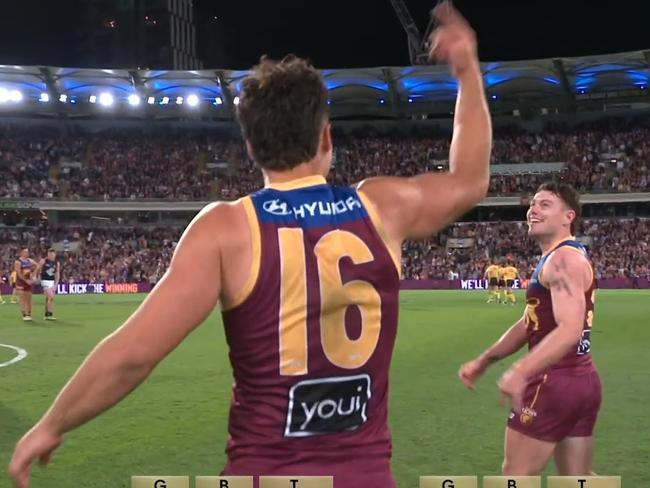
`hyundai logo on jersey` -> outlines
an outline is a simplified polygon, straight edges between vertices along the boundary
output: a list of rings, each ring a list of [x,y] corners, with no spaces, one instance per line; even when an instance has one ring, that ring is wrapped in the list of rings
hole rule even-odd
[[[288,206],[286,202],[282,202],[276,198],[272,200],[266,201],[263,204],[263,209],[267,212],[273,215],[281,216],[290,215],[293,213],[288,210]]]
[[[338,188],[334,189],[324,185],[290,192],[283,192],[272,189],[265,189],[252,196],[253,201],[258,210],[258,216],[262,222],[287,225],[298,222],[305,228],[315,227],[332,224],[333,220],[338,223],[360,219],[367,217],[367,213],[356,191],[351,188]]]

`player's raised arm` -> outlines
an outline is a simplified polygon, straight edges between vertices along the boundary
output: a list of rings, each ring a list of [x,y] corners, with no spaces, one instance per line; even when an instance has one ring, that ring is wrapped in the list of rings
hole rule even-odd
[[[36,426],[19,441],[10,465],[10,472],[20,488],[28,486],[31,463],[37,459],[47,463],[52,452],[60,443],[64,434],[92,419],[119,402],[143,381],[160,361],[168,354],[197,326],[206,318],[218,301],[221,285],[220,240],[228,227],[220,206],[211,206],[200,213],[188,227],[180,241],[168,270],[149,296],[122,326],[99,343],[57,397],[53,404]],[[197,262],[201,263],[202,269],[196,273]]]
[[[431,57],[448,63],[459,84],[454,121],[454,130],[449,157],[449,173],[426,173],[410,178],[384,177],[368,179],[359,186],[359,190],[367,195],[378,208],[391,238],[396,241],[412,238],[422,238],[427,237],[454,221],[476,205],[485,197],[489,184],[489,164],[492,141],[491,120],[485,96],[482,76],[478,58],[475,33],[464,18],[447,2],[442,2],[433,13],[440,25],[432,35]]]
[[[544,267],[543,277],[551,291],[553,307],[553,314],[558,327],[549,334],[519,362],[513,366],[524,377],[529,378],[545,370],[556,363],[572,349],[578,345],[582,336],[585,319],[586,309],[585,291],[589,288],[592,277],[590,266],[586,258],[581,254],[567,248],[560,248],[549,259]]]

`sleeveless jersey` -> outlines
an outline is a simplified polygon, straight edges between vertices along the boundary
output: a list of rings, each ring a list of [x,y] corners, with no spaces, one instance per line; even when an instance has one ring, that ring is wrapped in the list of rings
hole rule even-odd
[[[41,272],[41,280],[48,281],[54,281],[56,276],[56,271],[57,265],[56,260],[45,259]]]
[[[27,270],[33,270],[34,266],[34,265],[33,261],[29,258],[23,259],[24,258],[19,258],[20,267],[21,273],[17,278],[17,281],[22,282],[24,282],[22,276],[26,269]]]
[[[504,268],[504,272],[503,272],[505,280],[514,280],[517,278],[518,274],[517,268],[516,268],[512,266],[508,266]]]
[[[488,278],[493,278],[498,279],[499,275],[499,267],[496,265],[491,265],[487,267],[486,272]]]
[[[227,474],[279,474],[293,466],[328,466],[337,473],[360,468],[350,460],[361,460],[378,472],[389,468],[391,437],[388,425],[388,376],[398,321],[399,257],[392,256],[384,242],[381,227],[371,203],[353,188],[329,186],[322,177],[310,177],[264,189],[243,199],[252,233],[254,254],[254,284],[244,301],[222,312],[235,381],[230,412]]]
[[[529,349],[533,348],[558,326],[554,318],[553,307],[550,290],[541,283],[542,270],[547,261],[558,248],[567,247],[581,253],[587,257],[587,249],[577,240],[565,240],[541,258],[534,271],[527,291],[526,324]],[[595,291],[595,281],[592,277],[592,284],[585,293],[586,308],[585,313],[582,338],[569,353],[550,369],[557,370],[570,368],[590,371],[594,368],[591,353],[591,333],[593,322]]]

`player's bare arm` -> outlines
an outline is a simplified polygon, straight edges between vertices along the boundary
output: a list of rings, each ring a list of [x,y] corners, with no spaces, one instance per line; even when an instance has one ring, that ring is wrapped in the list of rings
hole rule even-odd
[[[509,328],[494,344],[478,357],[462,365],[459,371],[459,377],[463,384],[470,389],[475,389],[475,383],[487,370],[491,365],[513,354],[521,349],[526,344],[526,334],[525,313],[524,316]]]
[[[37,280],[40,275],[45,262],[45,259],[41,258],[35,266],[35,274],[34,272],[35,277],[33,277]]]
[[[454,129],[449,158],[449,173],[428,173],[410,178],[388,177],[372,178],[363,182],[359,187],[377,206],[391,241],[399,243],[408,238],[425,238],[444,227],[468,211],[485,197],[489,184],[489,163],[492,141],[491,119],[485,98],[483,82],[477,51],[476,37],[468,22],[447,1],[434,9],[434,15],[441,26],[432,34],[431,58],[449,63],[453,73],[460,81],[454,121]]]
[[[203,210],[188,227],[178,245],[167,272],[144,302],[122,326],[99,343],[57,397],[52,406],[35,426],[19,441],[10,465],[10,472],[20,488],[28,486],[30,465],[36,459],[47,462],[52,452],[60,443],[64,434],[94,418],[120,401],[147,378],[157,364],[166,356],[194,329],[207,317],[217,303],[221,287],[221,272],[220,240],[229,226],[227,219],[220,218],[225,214],[220,205],[212,205]],[[197,257],[207,272],[195,273]],[[194,286],[187,286],[188,275],[192,275]]]
[[[519,412],[526,385],[530,378],[554,365],[579,343],[584,325],[586,305],[584,295],[592,279],[590,266],[584,256],[569,249],[559,249],[545,264],[543,272],[544,285],[551,290],[554,317],[558,327],[546,337],[522,359],[505,372],[499,382],[502,399],[510,398],[514,410]]]
[[[559,249],[547,262],[544,267],[543,276],[544,284],[551,289],[554,316],[558,327],[541,342],[524,358],[516,365],[520,372],[527,377],[533,376],[545,370],[556,363],[578,344],[582,336],[586,310],[585,291],[591,286],[592,274],[590,266],[585,256],[570,249]]]

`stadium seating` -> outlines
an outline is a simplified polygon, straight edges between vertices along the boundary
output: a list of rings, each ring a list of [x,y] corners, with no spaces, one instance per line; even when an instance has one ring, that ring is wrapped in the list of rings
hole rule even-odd
[[[4,130],[0,131],[0,198],[77,199],[113,200],[120,199],[154,199],[192,200],[235,199],[262,186],[261,175],[248,158],[240,140],[218,138],[204,134],[168,134],[148,135],[119,132],[97,135],[58,135],[49,130]],[[641,124],[628,126],[616,121],[609,124],[563,131],[552,127],[540,134],[523,133],[512,130],[496,134],[492,164],[526,164],[523,171],[514,171],[510,165],[494,169],[490,187],[491,195],[509,195],[530,192],[550,176],[544,169],[544,163],[563,163],[559,172],[556,164],[548,168],[583,192],[625,192],[650,190],[650,178],[647,161],[650,156],[650,130]],[[414,137],[375,137],[341,138],[337,141],[332,181],[341,184],[350,184],[372,175],[411,175],[428,170],[444,169],[450,144],[447,136],[432,138]]]
[[[61,252],[63,280],[71,282],[157,282],[165,271],[183,227],[86,227],[50,226],[18,230],[0,229],[0,270],[9,270],[21,246],[28,246],[34,255],[42,255],[49,245],[54,244]],[[436,278],[447,279],[451,272],[464,279],[481,278],[491,258],[511,255],[524,277],[529,277],[539,256],[539,250],[533,242],[526,237],[526,225],[522,222],[482,222],[455,224],[434,238],[423,242],[408,242],[404,245],[402,263],[404,278],[417,279]],[[581,238],[590,245],[597,278],[650,276],[650,219],[592,219],[583,222]],[[469,247],[453,248],[452,243],[464,238]]]
[[[115,131],[108,133],[63,135],[50,129],[24,129],[0,128],[0,198],[127,200],[159,199],[181,201],[232,200],[262,187],[261,174],[247,156],[242,141],[198,132],[158,134],[143,134]],[[493,167],[490,189],[491,195],[518,195],[531,192],[551,175],[569,182],[584,193],[604,193],[650,191],[650,129],[643,120],[630,121],[614,119],[573,129],[549,126],[541,134],[529,134],[517,129],[503,129],[496,135],[492,159]],[[62,250],[65,281],[156,282],[166,268],[183,225],[158,228],[97,227],[87,223],[78,227],[0,228],[0,271],[9,271],[19,246],[28,246],[37,254],[53,242]],[[525,276],[529,275],[540,252],[526,236],[525,224],[509,222],[456,224],[429,241],[405,243],[402,262],[404,278],[414,279],[460,277],[468,279],[481,277],[489,260],[504,255],[512,256]],[[373,175],[406,175],[445,169],[449,147],[449,136],[383,136],[356,133],[354,137],[338,134],[331,182],[347,185]],[[650,220],[594,220],[583,223],[583,235],[592,248],[598,278],[649,275]]]

